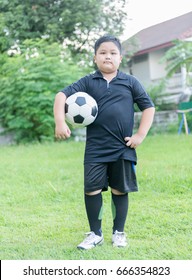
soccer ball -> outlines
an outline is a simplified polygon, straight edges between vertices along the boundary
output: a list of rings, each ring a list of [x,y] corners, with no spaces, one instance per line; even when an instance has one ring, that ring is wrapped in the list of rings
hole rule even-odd
[[[82,127],[87,126],[93,122],[97,116],[98,112],[98,107],[96,102],[95,99],[88,94],[84,92],[77,92],[70,96],[66,99],[65,108],[65,113],[66,121],[72,125],[76,127]]]

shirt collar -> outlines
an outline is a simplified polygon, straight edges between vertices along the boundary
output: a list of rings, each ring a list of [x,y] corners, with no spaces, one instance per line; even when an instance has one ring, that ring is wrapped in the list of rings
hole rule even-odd
[[[117,74],[115,78],[118,79],[123,79],[121,80],[127,79],[127,75],[124,73],[118,70]],[[96,78],[103,78],[103,77],[102,73],[98,70],[94,72],[93,75],[93,79]]]

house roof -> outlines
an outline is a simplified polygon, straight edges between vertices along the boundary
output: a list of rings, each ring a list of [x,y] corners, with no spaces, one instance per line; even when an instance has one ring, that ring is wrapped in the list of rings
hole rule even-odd
[[[192,37],[192,12],[183,15],[167,21],[157,24],[142,30],[127,40],[122,44],[125,52],[133,48],[133,40],[136,40],[137,50],[136,55],[140,55],[149,52],[153,50],[159,49],[173,45],[173,40],[178,39],[184,39]]]

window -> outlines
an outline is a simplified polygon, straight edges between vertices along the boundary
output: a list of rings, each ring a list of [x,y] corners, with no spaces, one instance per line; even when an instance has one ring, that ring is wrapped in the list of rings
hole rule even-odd
[[[135,56],[133,59],[133,61],[135,64],[140,63],[146,61],[147,61],[148,57],[148,54],[142,54],[144,55]]]

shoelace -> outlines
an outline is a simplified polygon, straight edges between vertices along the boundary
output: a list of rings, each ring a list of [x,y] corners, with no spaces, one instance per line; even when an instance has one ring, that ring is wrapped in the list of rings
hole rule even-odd
[[[92,239],[94,235],[94,233],[93,232],[89,232],[84,235],[87,235],[84,241],[84,243],[89,243]]]
[[[120,241],[122,241],[125,237],[125,233],[123,232],[119,232],[115,234],[115,238],[119,240]]]

